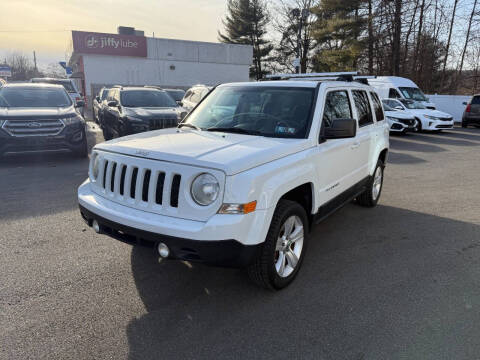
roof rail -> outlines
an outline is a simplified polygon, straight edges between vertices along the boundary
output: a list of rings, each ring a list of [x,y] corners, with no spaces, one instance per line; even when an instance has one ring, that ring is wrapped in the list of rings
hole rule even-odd
[[[336,72],[314,73],[291,74],[280,73],[282,74],[270,74],[265,76],[265,79],[272,80],[282,80],[295,79],[318,78],[336,78],[340,76],[349,76],[347,75],[353,76],[358,75],[358,71],[352,72]]]

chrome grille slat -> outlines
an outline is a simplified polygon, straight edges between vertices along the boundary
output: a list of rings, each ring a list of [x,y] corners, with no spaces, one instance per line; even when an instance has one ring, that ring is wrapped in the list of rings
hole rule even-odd
[[[6,120],[2,127],[9,135],[17,137],[32,136],[53,136],[59,134],[63,130],[65,126],[63,122],[59,119],[41,119],[37,120],[34,119],[30,120]]]
[[[200,173],[205,172],[205,168],[180,164],[173,164],[165,161],[146,159],[125,155],[94,150],[94,157],[100,156],[97,178],[92,180],[92,188],[95,193],[123,206],[161,215],[200,221],[207,221],[212,215],[216,213],[222,202],[225,177],[221,171],[213,169],[207,170],[217,177],[221,185],[221,193],[215,203],[208,207],[199,207],[192,199],[188,190],[194,178]],[[179,184],[176,191],[173,183],[175,175]],[[138,168],[136,179],[133,178],[133,170]],[[131,197],[132,186],[134,190],[134,198]],[[150,171],[150,178],[144,178]]]

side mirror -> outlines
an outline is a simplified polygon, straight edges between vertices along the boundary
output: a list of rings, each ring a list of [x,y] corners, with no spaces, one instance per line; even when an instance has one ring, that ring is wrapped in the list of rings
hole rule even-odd
[[[324,139],[334,139],[351,138],[356,136],[357,122],[355,119],[335,119],[331,127],[325,128]]]
[[[86,106],[85,105],[85,102],[82,100],[78,100],[77,102],[76,100],[75,107],[79,108],[82,107]]]
[[[108,101],[107,105],[110,107],[116,107],[118,105],[117,101],[113,100],[112,101]]]
[[[467,105],[469,104],[466,102],[461,103],[466,106]]]

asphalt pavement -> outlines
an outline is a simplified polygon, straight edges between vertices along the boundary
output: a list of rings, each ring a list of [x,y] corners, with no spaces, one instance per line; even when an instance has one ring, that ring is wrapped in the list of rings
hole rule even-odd
[[[81,220],[77,206],[76,189],[87,177],[88,160],[73,159],[70,154],[28,155],[9,156],[0,161],[0,359],[353,359],[480,359],[480,129],[457,129],[437,134],[416,134],[392,137],[390,156],[380,203],[376,208],[368,209],[349,204],[314,228],[302,269],[292,286],[276,293],[256,288],[242,270],[216,268],[174,261],[160,261],[151,249],[135,248],[94,232]],[[90,143],[102,138],[94,126],[89,133]]]

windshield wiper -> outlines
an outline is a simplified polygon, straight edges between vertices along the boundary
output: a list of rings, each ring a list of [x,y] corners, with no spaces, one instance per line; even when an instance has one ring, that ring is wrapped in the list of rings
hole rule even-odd
[[[227,132],[243,134],[250,135],[260,135],[261,137],[262,133],[260,131],[241,129],[243,128],[227,127],[212,127],[205,130],[209,131],[222,132]]]
[[[192,124],[188,123],[181,123],[179,124],[178,124],[177,128],[180,128],[184,126],[195,129],[196,130],[201,131],[202,129]]]

